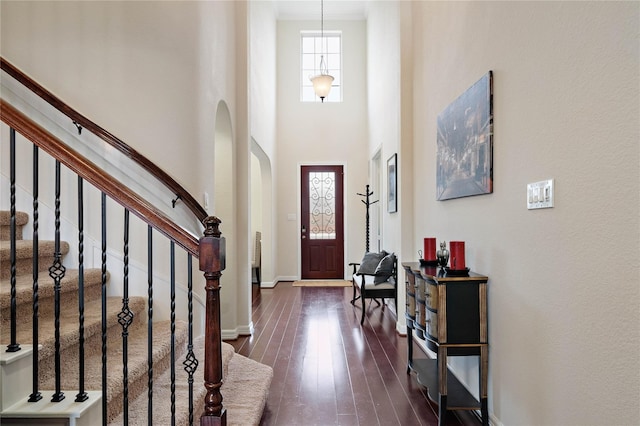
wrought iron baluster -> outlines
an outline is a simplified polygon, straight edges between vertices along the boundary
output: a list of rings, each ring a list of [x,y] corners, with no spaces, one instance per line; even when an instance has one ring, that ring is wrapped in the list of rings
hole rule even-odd
[[[7,347],[7,352],[16,352],[20,350],[20,346],[17,342],[17,301],[16,278],[17,274],[16,267],[16,154],[15,150],[16,136],[15,129],[11,128],[10,131],[10,284],[11,288],[10,305],[10,329],[11,339],[10,343]]]
[[[188,254],[187,262],[188,284],[188,341],[187,354],[183,362],[184,368],[188,375],[189,397],[189,425],[192,426],[194,418],[194,400],[193,389],[194,377],[193,377],[198,365],[198,361],[195,356],[193,350],[193,285],[192,262],[192,255]]]
[[[36,402],[42,399],[42,395],[39,391],[39,364],[38,360],[39,356],[39,337],[38,333],[39,317],[39,257],[35,254],[32,258],[33,298],[33,313],[32,322],[33,350],[32,373],[32,392],[29,398],[28,402]],[[39,239],[38,235],[39,227],[39,149],[37,145],[33,145],[33,186],[32,190],[33,194],[33,254],[38,253]]]
[[[148,229],[148,240],[147,244],[148,252],[148,424],[153,425],[153,322],[152,324],[153,316],[153,237],[152,228],[149,224]]]
[[[171,296],[170,294],[171,302],[170,306],[171,318],[171,349],[170,353],[171,365],[171,425],[175,426],[175,298],[176,294],[175,289],[176,281],[175,277],[176,273],[175,268],[175,243],[171,240],[170,247],[170,288]]]
[[[129,214],[129,210],[125,208],[124,215],[124,266],[122,310],[118,315],[119,324],[122,326],[122,349],[123,371],[123,421],[126,426],[128,423],[128,410],[129,406],[128,401],[128,328],[131,324],[134,316],[129,307]]]
[[[65,274],[66,269],[61,262],[62,257],[60,246],[60,204],[61,182],[61,163],[56,159],[55,166],[55,237],[54,260],[53,264],[49,269],[49,275],[54,281],[54,307],[55,355],[54,361],[55,363],[55,392],[52,397],[52,402],[60,402],[65,398],[64,394],[61,390],[61,366],[60,343],[60,291],[61,281]]]
[[[101,326],[102,348],[102,426],[107,426],[107,336],[107,249],[107,232],[106,209],[106,194],[102,192],[101,197]]]
[[[79,265],[78,286],[79,342],[79,390],[75,400],[77,402],[82,402],[88,400],[88,395],[85,391],[85,386],[84,382],[85,376],[85,359],[84,314],[84,304],[85,300],[84,293],[85,288],[84,275],[84,223],[83,212],[84,208],[83,197],[83,179],[78,175],[78,256]]]

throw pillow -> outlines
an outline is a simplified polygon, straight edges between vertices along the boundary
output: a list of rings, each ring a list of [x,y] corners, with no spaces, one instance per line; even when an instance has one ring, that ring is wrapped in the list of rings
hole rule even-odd
[[[358,269],[357,274],[363,274],[374,275],[377,267],[381,260],[386,256],[382,253],[366,252],[364,256]]]
[[[374,284],[379,284],[388,281],[393,274],[393,270],[395,259],[394,253],[386,255],[383,259],[381,259],[375,270]]]

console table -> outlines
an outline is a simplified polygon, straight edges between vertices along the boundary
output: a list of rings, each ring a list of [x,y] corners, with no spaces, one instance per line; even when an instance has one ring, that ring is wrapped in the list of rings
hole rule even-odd
[[[482,425],[488,426],[487,382],[488,378],[487,277],[471,272],[466,276],[454,276],[437,267],[421,266],[419,262],[401,263],[405,271],[406,296],[406,313],[408,348],[408,361],[407,374],[415,370],[418,383],[426,388],[430,398],[439,405],[439,425],[444,426],[447,410],[481,410]],[[448,369],[446,359],[450,356],[478,356],[480,360],[479,401],[470,393]],[[414,331],[417,337],[425,341],[427,347],[438,355],[436,359],[413,359],[413,337]]]

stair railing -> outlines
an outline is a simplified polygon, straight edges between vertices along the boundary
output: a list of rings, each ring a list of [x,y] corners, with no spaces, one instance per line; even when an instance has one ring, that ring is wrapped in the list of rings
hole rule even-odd
[[[54,290],[55,344],[55,391],[50,399],[55,402],[66,398],[61,388],[60,305],[60,285],[66,270],[62,263],[60,228],[60,202],[61,170],[63,166],[77,176],[77,215],[79,277],[78,290],[79,380],[76,401],[82,402],[88,399],[84,383],[84,316],[84,218],[85,214],[84,183],[88,183],[101,193],[101,289],[102,425],[109,423],[107,378],[114,373],[107,371],[108,278],[112,271],[107,272],[107,197],[124,208],[124,242],[122,307],[116,317],[122,328],[122,415],[124,424],[128,424],[128,331],[134,317],[129,305],[129,214],[133,214],[147,225],[148,277],[147,331],[148,361],[148,424],[153,422],[153,281],[153,230],[157,231],[170,240],[171,356],[171,419],[175,424],[175,342],[176,308],[175,245],[187,253],[188,311],[187,354],[183,363],[189,385],[189,425],[193,424],[195,404],[204,407],[200,420],[201,426],[226,425],[226,412],[222,403],[222,360],[220,318],[220,278],[225,266],[225,244],[219,228],[221,220],[208,214],[183,187],[158,167],[117,138],[71,108],[8,62],[0,57],[1,69],[22,86],[29,96],[36,95],[72,121],[79,134],[85,129],[114,148],[163,185],[173,194],[172,208],[179,199],[204,228],[199,239],[188,225],[180,224],[170,211],[139,194],[146,189],[133,190],[134,185],[114,177],[112,165],[101,163],[100,154],[96,157],[89,148],[55,131],[55,125],[47,126],[47,118],[36,120],[40,115],[24,105],[23,93],[6,100],[5,75],[0,103],[0,119],[10,127],[10,222],[11,340],[6,351],[19,351],[21,347],[17,337],[16,299],[16,133],[33,144],[32,165],[33,170],[32,207],[34,252],[38,254],[39,234],[43,224],[40,210],[39,165],[40,150],[55,159],[55,225],[54,258],[49,270]],[[194,353],[192,256],[199,259],[199,267],[205,277],[205,318],[204,357],[198,360]],[[33,390],[27,401],[34,403],[43,398],[39,388],[38,336],[40,271],[38,256],[34,255],[33,268]],[[204,385],[207,393],[201,401],[193,401],[195,371],[201,363],[204,368]]]

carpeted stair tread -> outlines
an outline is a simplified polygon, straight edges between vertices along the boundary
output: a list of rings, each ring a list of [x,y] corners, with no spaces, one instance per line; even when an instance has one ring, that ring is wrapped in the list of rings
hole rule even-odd
[[[224,398],[223,404],[227,411],[227,425],[232,426],[238,426],[259,425],[266,402],[273,375],[273,368],[237,354],[231,360],[229,367],[229,372],[221,389]]]
[[[78,309],[62,311],[60,317],[60,344],[61,350],[76,344],[79,340]],[[39,342],[42,346],[39,352],[39,360],[54,354],[54,316],[41,316],[39,320]],[[101,333],[101,300],[92,300],[85,304],[84,323],[84,335],[86,340],[93,335]],[[108,297],[107,302],[107,323],[118,325],[118,315],[122,308],[122,299],[118,297]],[[29,321],[19,321],[17,325],[17,341],[21,344],[28,344],[32,342],[32,324],[29,318]],[[145,297],[132,297],[129,301],[129,308],[135,315],[145,309]],[[3,344],[8,344],[10,340],[9,333],[2,333],[0,340]]]
[[[29,240],[16,240],[16,271],[17,275],[27,274],[31,276],[33,267],[32,258],[33,260],[33,241]],[[38,259],[39,257],[38,267],[39,271],[46,271],[52,266],[55,252],[55,241],[39,241],[38,248]],[[9,241],[0,241],[0,276],[2,279],[10,277],[11,271],[10,257],[11,255],[11,245]],[[62,241],[60,243],[60,252],[62,256],[66,255],[69,251],[69,243]]]
[[[11,216],[10,211],[1,210],[0,213],[0,240],[10,240],[10,226]],[[22,232],[23,226],[27,224],[29,219],[29,215],[24,212],[17,211],[15,216],[16,224],[16,237],[18,240],[22,239]]]
[[[140,396],[146,400],[148,380],[148,351],[147,326],[144,322],[138,326],[129,329],[127,350],[128,386],[129,402]],[[109,338],[107,344],[107,386],[108,418],[113,418],[122,410],[123,380],[123,348],[121,335],[114,335]],[[166,370],[171,364],[170,355],[171,351],[170,340],[171,332],[170,321],[153,322],[153,366],[154,376]],[[102,352],[98,351],[85,358],[85,390],[100,390],[102,386]],[[61,385],[63,389],[78,389],[78,359],[76,355],[73,360],[66,360],[62,366],[61,375],[62,381]],[[175,332],[175,350],[177,358],[186,351],[187,333],[187,323],[183,321],[176,321]],[[50,377],[41,383],[41,389],[55,389],[54,377]]]
[[[16,225],[22,226],[28,223],[29,218],[29,214],[21,211],[16,211],[15,214],[16,221]],[[0,226],[9,226],[10,224],[11,215],[9,210],[0,210]]]
[[[31,259],[33,256],[33,240],[16,240],[16,259]],[[42,240],[38,242],[38,253],[39,257],[50,256],[52,260],[55,252],[55,242],[47,240],[45,241]],[[10,241],[0,241],[0,260],[2,263],[4,269],[9,269],[10,253]],[[68,253],[70,247],[68,243],[64,241],[60,241],[60,251],[63,256]],[[48,269],[51,265],[47,265]]]
[[[31,312],[33,303],[33,278],[31,274],[24,274],[16,276],[16,301],[17,305],[26,304]],[[78,290],[78,284],[79,270],[75,269],[67,269],[60,283],[61,300],[64,301],[67,295],[75,294]],[[46,299],[54,297],[54,283],[48,272],[44,271],[38,274],[38,298],[41,310]],[[84,269],[85,303],[95,294],[90,289],[95,286],[101,287],[102,277],[102,271],[99,269]],[[0,311],[3,317],[8,317],[11,302],[10,298],[11,286],[10,278],[0,279]],[[77,297],[74,298],[77,304]]]
[[[171,373],[169,368],[153,380],[153,425],[171,425]],[[175,425],[189,425],[188,394],[189,396],[188,377],[183,364],[187,354],[186,350],[176,358],[175,369],[176,374],[175,383]],[[193,395],[194,407],[193,412],[194,424],[199,423],[199,418],[202,413],[204,398],[206,391],[203,378],[204,364],[204,336],[194,339],[193,348],[194,355],[199,363],[194,375]],[[137,398],[129,403],[128,424],[132,426],[148,425],[148,399],[146,394],[142,394]],[[222,343],[223,376],[227,370],[232,360],[236,356],[233,347],[226,343]],[[123,425],[123,414],[121,413],[108,424],[111,426]]]

